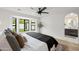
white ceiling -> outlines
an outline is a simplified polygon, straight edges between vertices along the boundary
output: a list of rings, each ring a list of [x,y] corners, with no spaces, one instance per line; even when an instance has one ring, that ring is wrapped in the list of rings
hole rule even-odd
[[[52,15],[57,14],[60,13],[58,14],[62,13],[60,14],[65,13],[72,12],[79,13],[79,8],[77,7],[46,7],[48,8],[44,11],[49,12],[49,14],[54,14]],[[39,16],[41,16],[36,13],[37,12],[37,8],[39,7],[32,7],[34,9],[31,9],[31,7],[4,7],[2,8],[5,9],[12,11],[17,12],[24,14],[26,14],[39,17]],[[42,14],[45,15],[47,14]]]
[[[38,8],[39,7],[6,7],[2,9],[6,9],[11,11],[18,12],[24,14],[35,16],[39,17],[40,15],[37,14]],[[50,8],[47,8],[45,11],[47,12]],[[32,10],[32,8],[33,8],[33,9]]]

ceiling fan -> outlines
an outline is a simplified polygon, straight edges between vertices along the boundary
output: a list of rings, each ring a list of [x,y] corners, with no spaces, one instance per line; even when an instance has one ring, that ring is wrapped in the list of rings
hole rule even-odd
[[[40,7],[36,9],[38,10],[35,12],[41,15],[42,14],[47,14],[49,13],[44,11],[48,8],[46,7]],[[33,9],[32,7],[31,9]]]

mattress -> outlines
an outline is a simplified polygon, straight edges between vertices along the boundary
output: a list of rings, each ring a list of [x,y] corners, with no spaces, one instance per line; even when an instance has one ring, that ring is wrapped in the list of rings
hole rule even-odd
[[[48,51],[48,49],[47,44],[35,38],[28,35],[24,33],[21,34],[25,37],[26,37],[27,41],[25,44],[24,48],[21,49],[21,51]]]

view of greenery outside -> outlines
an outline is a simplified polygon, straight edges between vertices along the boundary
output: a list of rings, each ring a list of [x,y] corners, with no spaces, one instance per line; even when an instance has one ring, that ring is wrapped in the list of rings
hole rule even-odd
[[[15,18],[13,21],[13,24],[15,24]]]
[[[25,32],[24,29],[24,20],[26,19],[20,19],[19,22],[19,32]]]
[[[24,20],[26,19],[20,19],[19,22],[19,24],[24,24]]]
[[[25,32],[24,29],[19,29],[19,32]]]
[[[13,32],[16,32],[15,28],[13,28]]]

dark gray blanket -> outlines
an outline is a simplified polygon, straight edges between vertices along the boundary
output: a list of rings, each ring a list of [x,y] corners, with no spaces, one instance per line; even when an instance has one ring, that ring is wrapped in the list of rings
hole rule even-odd
[[[49,52],[50,50],[53,46],[54,44],[56,48],[57,44],[58,46],[58,42],[55,40],[56,39],[52,37],[44,34],[33,32],[27,32],[29,33],[25,33],[37,39],[46,43],[48,47]]]

